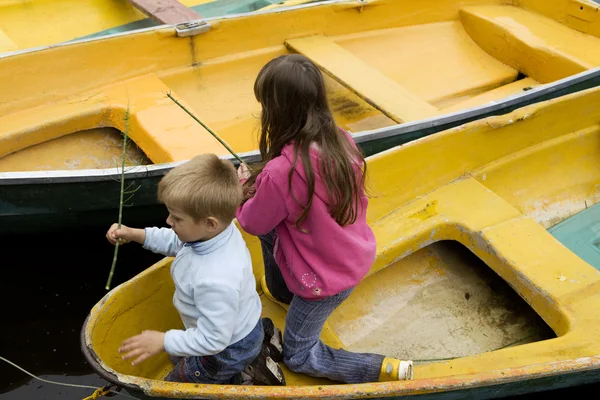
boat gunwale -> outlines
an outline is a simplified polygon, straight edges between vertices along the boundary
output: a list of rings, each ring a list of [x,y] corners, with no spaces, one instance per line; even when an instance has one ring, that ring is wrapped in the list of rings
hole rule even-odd
[[[11,57],[51,49],[81,44],[119,37],[123,37],[148,32],[164,30],[172,30],[175,35],[177,34],[176,30],[176,26],[181,24],[162,24],[160,25],[115,33],[97,37],[89,37],[78,39],[42,46],[33,47],[0,53],[0,60]],[[356,3],[357,5],[369,3],[376,0],[327,0],[321,1],[317,0],[309,3],[289,6],[281,6],[277,8],[263,9],[250,12],[230,14],[203,18],[199,20],[188,22],[204,21],[209,23],[213,21],[225,20],[246,17],[253,15],[258,15],[284,12],[313,7],[342,3],[352,4]],[[201,33],[194,36],[201,36]],[[186,39],[185,36],[180,39]]]
[[[356,133],[352,135],[357,144],[365,143],[413,133],[423,129],[440,128],[421,136],[426,137],[439,132],[469,123],[477,123],[489,117],[509,114],[523,107],[535,106],[546,101],[559,98],[563,101],[578,93],[593,89],[595,86],[560,96],[560,95],[536,102],[537,98],[549,95],[574,85],[600,78],[600,66],[548,84],[541,85],[530,90],[479,106],[429,118]],[[0,172],[0,186],[35,184],[69,183],[84,182],[98,182],[112,180],[116,177],[122,177],[120,168],[113,167],[101,169],[63,170]],[[130,167],[125,173],[125,179],[134,179],[148,177],[159,177],[165,175],[170,169],[188,161],[184,160],[175,162]],[[239,154],[247,162],[261,161],[258,150]],[[229,154],[220,158],[231,160],[235,165],[239,162]],[[347,0],[332,0],[333,3],[349,1]],[[307,5],[324,3],[308,3]]]

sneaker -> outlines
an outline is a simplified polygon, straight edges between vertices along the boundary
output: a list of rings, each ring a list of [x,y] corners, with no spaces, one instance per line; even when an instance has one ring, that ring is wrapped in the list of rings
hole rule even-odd
[[[238,385],[253,385],[253,381],[252,376],[245,370],[240,373],[236,374],[231,380],[231,384]]]
[[[379,381],[413,380],[413,362],[409,360],[400,360],[386,357],[383,361],[379,378]]]
[[[242,384],[248,384],[264,386],[285,386],[286,384],[284,374],[280,367],[269,355],[269,349],[265,346],[263,346],[259,355],[240,375],[241,375]]]
[[[269,351],[269,355],[275,362],[279,362],[283,361],[283,349],[282,342],[283,344],[282,334],[280,330],[274,326],[273,321],[269,318],[263,318],[262,320],[264,332],[264,339],[263,344],[267,347]]]

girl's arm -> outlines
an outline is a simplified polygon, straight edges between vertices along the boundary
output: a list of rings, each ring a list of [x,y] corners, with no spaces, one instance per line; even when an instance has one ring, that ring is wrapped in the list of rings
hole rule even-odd
[[[236,215],[238,221],[243,230],[252,235],[262,235],[271,231],[288,216],[285,199],[279,188],[267,171],[264,171],[256,178],[255,195],[238,208]]]

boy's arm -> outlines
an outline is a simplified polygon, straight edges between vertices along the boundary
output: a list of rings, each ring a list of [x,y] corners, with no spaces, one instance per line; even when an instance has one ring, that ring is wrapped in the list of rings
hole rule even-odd
[[[151,228],[145,228],[145,239],[143,242],[143,247],[155,253],[162,254],[166,256],[175,256],[183,245],[173,230],[168,228],[159,228],[153,227]]]
[[[287,217],[287,210],[284,197],[279,188],[267,171],[263,171],[256,179],[256,194],[239,207],[236,213],[236,217],[243,230],[252,235],[264,235],[272,230]]]
[[[229,344],[234,332],[239,304],[239,291],[219,282],[206,282],[194,287],[194,303],[200,313],[197,323],[197,328],[192,328],[185,330],[170,330],[166,332],[164,340],[164,348],[168,354],[181,357],[194,356],[205,356],[217,354],[226,348]]]

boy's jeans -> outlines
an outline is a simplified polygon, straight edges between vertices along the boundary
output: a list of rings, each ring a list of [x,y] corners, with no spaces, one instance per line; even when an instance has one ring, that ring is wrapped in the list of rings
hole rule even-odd
[[[229,346],[219,353],[211,356],[199,356],[187,357],[179,359],[175,366],[166,379],[167,381],[193,383],[226,384],[231,383],[234,376],[242,371],[255,360],[261,351],[264,335],[262,320],[260,318],[257,324],[253,330],[245,337],[239,341]]]

